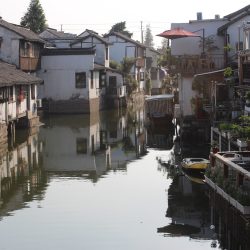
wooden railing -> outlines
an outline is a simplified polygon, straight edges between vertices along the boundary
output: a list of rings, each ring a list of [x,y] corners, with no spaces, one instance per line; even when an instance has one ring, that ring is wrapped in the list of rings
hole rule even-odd
[[[35,71],[39,69],[40,69],[40,59],[35,57],[20,57],[20,69],[26,71]]]
[[[170,67],[171,72],[176,73],[188,74],[192,75],[200,73],[203,73],[215,70],[222,69],[224,66],[224,60],[223,55],[209,56],[203,57],[196,55],[182,55],[184,56],[173,57],[175,58],[172,64]]]

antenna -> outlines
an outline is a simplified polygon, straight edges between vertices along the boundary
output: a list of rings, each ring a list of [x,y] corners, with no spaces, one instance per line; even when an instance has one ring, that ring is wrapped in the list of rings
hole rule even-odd
[[[141,42],[143,45],[143,28],[142,30],[143,21],[141,21]]]

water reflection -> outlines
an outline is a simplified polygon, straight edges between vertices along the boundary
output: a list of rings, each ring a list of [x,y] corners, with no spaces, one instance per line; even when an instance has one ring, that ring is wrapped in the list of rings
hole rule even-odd
[[[4,247],[11,245],[10,249],[19,249],[20,241],[24,249],[34,249],[34,243],[38,249],[49,249],[46,244],[53,243],[63,249],[67,249],[73,244],[73,249],[99,249],[102,243],[102,249],[165,249],[170,241],[170,237],[159,237],[159,233],[174,236],[184,236],[174,240],[172,249],[180,249],[189,244],[189,249],[201,249],[194,241],[190,243],[188,238],[193,239],[211,239],[213,231],[209,230],[210,222],[209,205],[202,186],[197,183],[193,185],[185,176],[173,169],[167,169],[169,175],[168,180],[157,171],[156,153],[170,154],[170,150],[161,149],[173,145],[173,134],[169,132],[169,144],[165,145],[154,143],[154,150],[150,149],[152,131],[148,131],[145,125],[144,110],[136,110],[136,112],[109,111],[91,115],[55,116],[44,118],[44,125],[35,131],[18,131],[16,140],[11,142],[9,149],[5,147],[1,152],[1,198],[0,215],[2,219],[0,229],[2,237],[1,242]],[[16,242],[8,242],[6,235],[10,235],[14,228],[14,233],[20,235]],[[168,209],[165,198],[165,190],[168,190]],[[203,249],[210,249],[210,241]],[[19,230],[20,226],[25,224],[25,230]],[[34,225],[39,225],[38,229],[34,232]],[[54,231],[58,232],[55,240]],[[47,240],[40,242],[40,237]],[[6,215],[15,215],[10,218]],[[70,238],[69,242],[64,241]]]
[[[37,128],[31,131],[24,130],[20,131],[19,136],[17,138],[16,142],[12,141],[8,150],[2,151],[0,159],[0,198],[1,202],[0,211],[0,216],[10,215],[12,211],[25,207],[27,202],[33,199],[42,199],[44,190],[46,185],[46,177],[41,167],[41,161],[42,159],[41,154],[43,149],[38,140],[38,135],[39,129]]]
[[[172,182],[168,190],[168,206],[166,216],[171,219],[171,224],[158,228],[158,233],[164,233],[165,236],[170,236],[174,237],[187,236],[191,239],[208,240],[212,240],[214,236],[214,231],[210,227],[210,221],[209,204],[208,197],[204,195],[206,190],[206,186],[204,184],[202,175],[196,175],[182,172],[177,166],[171,165],[164,169],[168,172],[168,177],[172,179]]]
[[[223,197],[210,188],[209,192],[210,204],[212,214],[211,219],[211,224],[214,225],[215,231],[218,236],[221,249],[236,250],[240,249],[241,250],[246,250],[250,249],[250,221],[249,217],[247,217],[239,213],[234,207],[230,205],[228,201],[223,198]]]
[[[46,126],[42,127],[39,136],[44,145],[43,160],[43,166],[46,172],[63,175],[75,175],[90,179],[95,182],[107,172],[111,169],[121,169],[125,170],[127,162],[137,158],[146,153],[145,133],[145,129],[143,125],[143,109],[134,114],[133,122],[130,122],[132,116],[127,113],[111,112],[107,112],[88,115],[62,116],[57,116],[49,117],[45,122]]]

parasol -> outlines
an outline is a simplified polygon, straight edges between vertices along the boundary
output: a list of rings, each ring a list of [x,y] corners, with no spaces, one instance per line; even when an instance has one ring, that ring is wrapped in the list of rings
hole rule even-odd
[[[200,35],[194,33],[186,30],[182,28],[173,28],[175,29],[167,30],[157,35],[158,36],[163,37],[169,39],[175,39],[189,37],[200,37]]]

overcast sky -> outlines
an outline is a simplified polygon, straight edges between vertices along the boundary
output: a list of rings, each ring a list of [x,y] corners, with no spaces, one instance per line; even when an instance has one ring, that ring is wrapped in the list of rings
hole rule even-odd
[[[79,34],[86,29],[92,29],[101,34],[108,32],[113,24],[126,20],[127,31],[133,32],[133,39],[140,40],[141,20],[144,31],[147,24],[150,24],[155,44],[160,46],[162,38],[154,36],[170,28],[171,23],[187,22],[190,20],[196,20],[196,12],[202,12],[203,19],[209,19],[214,18],[215,14],[219,14],[221,18],[250,4],[249,0],[228,1],[228,0],[177,0],[170,1],[164,0],[155,0],[151,2],[138,0],[126,0],[122,1],[114,0],[97,0],[93,1],[75,0],[71,0],[67,1],[63,0],[39,0],[44,10],[48,26],[60,30],[62,26],[63,31]],[[0,16],[6,21],[19,24],[22,16],[24,15],[30,3],[30,0],[1,0]]]

